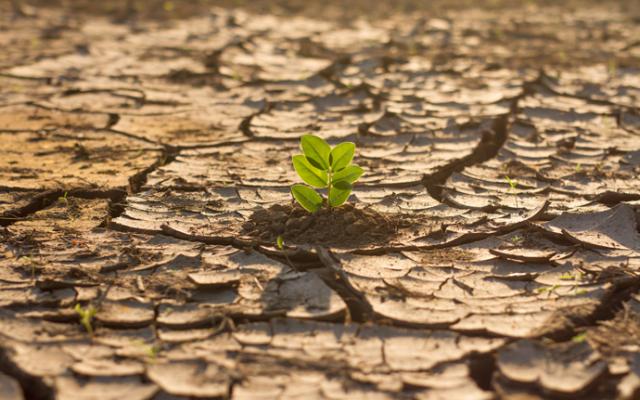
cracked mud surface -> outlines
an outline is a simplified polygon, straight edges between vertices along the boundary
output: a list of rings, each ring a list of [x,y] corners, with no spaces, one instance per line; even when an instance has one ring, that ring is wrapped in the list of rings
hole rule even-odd
[[[294,3],[272,12],[261,5],[240,9],[168,2],[128,10],[125,1],[102,7],[79,1],[70,8],[12,2],[0,3],[0,226],[0,399],[189,399],[193,398],[416,399],[638,399],[640,394],[640,15],[630,1],[603,8],[585,1],[576,6],[507,5],[497,11],[461,7],[375,11],[372,19],[342,18]],[[365,171],[344,209],[309,217],[292,203],[288,187],[297,181],[289,157],[298,151],[298,137],[310,131],[334,143],[347,140],[357,143],[356,161]],[[90,336],[81,324],[76,306],[95,309]],[[284,235],[284,248],[276,247],[276,236]]]

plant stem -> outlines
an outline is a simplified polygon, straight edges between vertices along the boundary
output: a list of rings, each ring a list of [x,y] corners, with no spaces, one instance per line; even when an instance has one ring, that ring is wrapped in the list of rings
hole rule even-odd
[[[331,209],[331,205],[330,200],[332,184],[332,171],[331,166],[328,171],[328,187],[327,206],[329,210]]]

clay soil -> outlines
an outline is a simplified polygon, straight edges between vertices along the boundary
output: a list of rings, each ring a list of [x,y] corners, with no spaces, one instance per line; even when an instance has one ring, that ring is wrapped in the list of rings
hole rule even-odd
[[[488,1],[176,1],[12,1],[0,2],[0,400],[171,399],[640,399],[640,9],[636,1]],[[292,201],[288,188],[299,181],[289,161],[299,150],[299,136],[311,132],[334,144],[347,140],[357,143],[355,162],[365,170],[346,206],[310,215]]]

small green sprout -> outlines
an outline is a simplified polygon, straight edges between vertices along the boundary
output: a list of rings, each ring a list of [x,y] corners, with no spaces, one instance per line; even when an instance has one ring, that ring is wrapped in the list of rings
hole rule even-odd
[[[161,350],[159,346],[155,345],[151,345],[147,350],[147,356],[152,359],[158,358],[157,357],[160,351]]]
[[[510,242],[515,245],[519,245],[523,243],[524,241],[524,237],[520,235],[516,235],[511,238],[510,237]]]
[[[579,164],[576,164],[575,168],[575,172],[577,173],[581,173],[582,169],[582,167],[581,163],[577,163]]]
[[[577,343],[581,343],[585,341],[587,337],[587,333],[585,332],[581,332],[572,337],[572,342]]]
[[[91,305],[89,305],[84,309],[80,304],[76,304],[75,309],[76,313],[78,313],[80,322],[88,333],[93,337],[93,330],[92,321],[98,310]]]
[[[505,175],[505,179],[509,186],[508,192],[512,192],[514,193],[516,197],[515,196],[516,207],[519,208],[518,199],[518,195],[516,191],[517,190],[517,186],[518,184],[516,180],[512,180],[509,176]]]
[[[280,235],[278,235],[276,239],[276,244],[278,248],[278,249],[282,250],[283,248],[284,241],[282,236]]]
[[[64,202],[67,206],[69,205],[68,194],[68,193],[69,192],[65,191],[63,196],[62,196],[57,199],[61,202]]]
[[[355,144],[351,142],[344,142],[337,145],[332,149],[328,143],[320,137],[312,135],[303,135],[301,139],[301,147],[304,154],[294,155],[292,161],[295,170],[304,182],[314,187],[327,189],[327,204],[329,208],[341,206],[348,198],[352,190],[352,184],[363,174],[363,169],[356,165],[351,164],[355,151]],[[305,185],[296,184],[291,187],[291,192],[294,198],[303,208],[312,213],[320,209],[323,203],[323,197],[313,189]]]
[[[562,280],[574,280],[577,278],[574,275],[568,272],[561,275],[560,275],[559,279]]]

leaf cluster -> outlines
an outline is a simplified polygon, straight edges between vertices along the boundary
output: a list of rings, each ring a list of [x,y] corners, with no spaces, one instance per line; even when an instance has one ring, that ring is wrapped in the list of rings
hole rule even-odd
[[[363,169],[356,165],[351,164],[355,151],[355,144],[351,142],[343,142],[332,148],[324,139],[314,135],[302,135],[301,140],[301,147],[303,154],[293,155],[292,162],[295,170],[303,181],[314,188],[327,189],[327,203],[329,207],[337,207],[346,202],[352,190],[352,186],[363,173]],[[313,213],[322,207],[324,201],[321,195],[315,190],[308,186],[300,184],[296,184],[291,187],[292,195],[299,204],[308,211]]]

